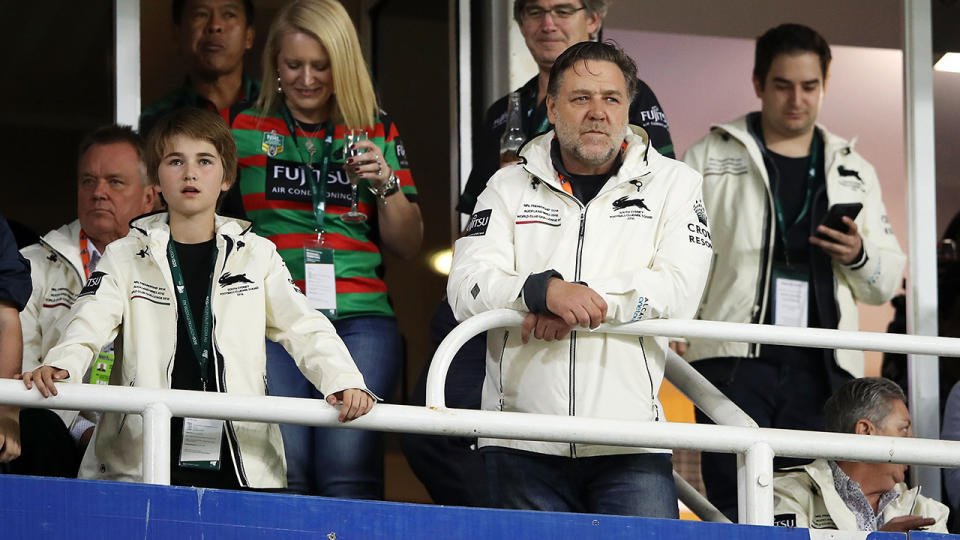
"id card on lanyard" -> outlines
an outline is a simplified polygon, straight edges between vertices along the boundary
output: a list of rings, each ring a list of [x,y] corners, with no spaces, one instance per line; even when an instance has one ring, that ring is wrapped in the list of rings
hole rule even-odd
[[[95,384],[108,385],[113,367],[115,358],[114,353],[114,342],[109,342],[100,351],[94,366],[90,373],[89,382]],[[79,235],[79,245],[85,280],[88,279],[102,256],[102,254],[97,253],[97,257],[92,257],[89,238],[81,228]]]
[[[314,157],[317,152],[312,139],[305,140],[304,147],[308,154],[305,164],[300,164],[301,172],[310,187],[312,206],[315,222],[316,239],[304,242],[304,270],[307,301],[312,308],[320,311],[329,318],[335,318],[337,312],[334,249],[325,246],[324,237],[324,226],[328,169],[333,150],[333,142],[335,127],[328,121],[325,125],[325,136],[320,151],[321,157],[319,168],[315,167]],[[295,123],[289,111],[284,106],[284,119],[295,146],[303,157],[300,142],[296,136]]]
[[[174,284],[174,290],[180,315],[183,319],[193,352],[199,366],[199,372],[203,391],[207,390],[208,367],[212,348],[212,317],[211,302],[218,249],[214,246],[210,263],[210,279],[202,311],[202,318],[199,331],[195,320],[186,289],[182,270],[172,237],[167,246],[167,256]],[[192,418],[184,418],[183,432],[179,463],[182,467],[216,470],[220,469],[220,452],[224,421]]]

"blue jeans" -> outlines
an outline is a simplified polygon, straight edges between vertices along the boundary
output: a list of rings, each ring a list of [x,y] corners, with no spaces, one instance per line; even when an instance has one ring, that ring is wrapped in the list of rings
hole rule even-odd
[[[670,454],[628,454],[575,458],[487,448],[482,451],[488,479],[489,492],[493,505],[500,508],[638,516],[656,518],[678,518],[679,514]]]
[[[383,467],[383,434],[374,431],[289,425],[281,424],[287,467],[288,491],[299,493],[333,497],[376,500],[384,498]],[[383,399],[389,400],[395,392],[402,364],[401,342],[396,321],[393,317],[380,317],[371,316],[345,319],[333,322],[339,336],[344,342],[363,376],[368,388]],[[266,344],[268,382],[270,395],[292,397],[323,399],[323,395],[302,375],[291,357],[282,346],[268,340]]]

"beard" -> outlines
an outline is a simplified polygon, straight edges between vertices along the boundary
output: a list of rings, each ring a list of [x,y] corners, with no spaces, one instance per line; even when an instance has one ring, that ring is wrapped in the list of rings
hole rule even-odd
[[[555,125],[555,131],[558,142],[562,150],[573,157],[584,165],[591,166],[603,165],[613,158],[619,148],[622,138],[618,141],[614,141],[610,136],[610,130],[608,126],[598,124],[586,123],[579,125],[573,125],[558,119]],[[587,145],[581,138],[581,133],[592,130],[601,131],[607,135],[607,144],[601,145]],[[600,135],[593,135],[599,138]]]

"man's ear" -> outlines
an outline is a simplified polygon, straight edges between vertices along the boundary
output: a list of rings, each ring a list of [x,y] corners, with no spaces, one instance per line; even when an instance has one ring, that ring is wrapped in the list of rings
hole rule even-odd
[[[157,196],[158,187],[151,185],[145,188],[144,192],[142,208],[144,213],[150,212],[154,210]]]
[[[556,119],[555,107],[556,109],[556,99],[552,96],[548,94],[546,97],[545,101],[548,117],[551,124],[556,125],[555,117]]]
[[[252,25],[247,27],[245,33],[245,49],[249,50],[253,47],[255,36],[255,29]]]
[[[860,435],[873,435],[876,431],[875,427],[870,420],[863,418],[856,422],[854,433]]]
[[[762,97],[763,89],[763,84],[761,80],[755,76],[752,79],[753,86],[757,97],[760,98]]]

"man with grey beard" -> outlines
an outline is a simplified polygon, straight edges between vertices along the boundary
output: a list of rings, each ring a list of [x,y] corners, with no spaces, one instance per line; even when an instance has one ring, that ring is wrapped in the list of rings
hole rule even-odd
[[[555,129],[524,145],[519,163],[497,171],[480,197],[462,238],[458,241],[446,292],[458,321],[491,309],[510,308],[527,314],[521,327],[488,331],[486,372],[482,400],[482,409],[632,421],[666,421],[656,396],[663,378],[666,339],[588,332],[604,322],[623,323],[654,318],[692,318],[699,302],[712,254],[708,223],[701,200],[701,176],[686,165],[658,154],[644,129],[628,125],[628,108],[638,86],[635,63],[614,45],[587,41],[573,45],[557,58],[550,72],[546,102],[548,117]],[[482,438],[479,442],[487,474],[488,492],[495,507],[677,518],[678,513],[669,450]]]

